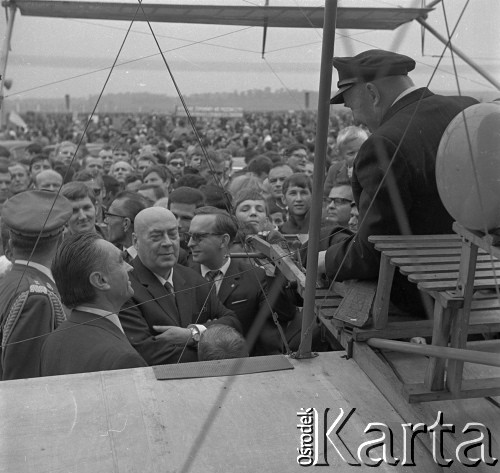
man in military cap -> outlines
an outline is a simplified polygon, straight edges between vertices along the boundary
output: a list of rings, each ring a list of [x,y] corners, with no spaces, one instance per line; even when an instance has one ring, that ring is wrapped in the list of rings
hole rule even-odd
[[[351,109],[355,120],[367,126],[372,134],[362,145],[354,162],[352,181],[354,199],[359,211],[359,229],[357,234],[333,245],[319,254],[319,270],[340,281],[351,279],[367,279],[376,278],[378,274],[380,255],[368,241],[369,235],[404,234],[435,234],[452,232],[452,219],[444,207],[438,195],[435,176],[435,160],[441,138],[447,126],[460,111],[476,103],[475,99],[468,97],[450,97],[436,95],[426,88],[416,88],[407,74],[415,68],[415,61],[407,56],[383,50],[368,50],[354,57],[333,58],[333,65],[338,71],[338,90],[331,100],[332,104],[342,104]],[[418,291],[402,275],[396,274],[391,299],[399,308],[418,316],[424,316],[423,309]]]
[[[0,378],[4,380],[26,378],[39,376],[40,351],[45,339],[44,335],[54,330],[66,317],[50,268],[65,225],[72,214],[72,206],[66,198],[51,192],[34,190],[20,193],[7,200],[2,209],[2,225],[8,226],[14,261],[12,269],[0,282],[0,325],[1,347]]]

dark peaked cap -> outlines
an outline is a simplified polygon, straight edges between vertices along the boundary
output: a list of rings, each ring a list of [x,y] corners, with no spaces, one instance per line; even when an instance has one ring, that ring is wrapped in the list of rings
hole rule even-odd
[[[353,57],[333,57],[333,66],[338,70],[339,80],[337,84],[339,89],[331,99],[330,104],[339,104],[344,103],[343,93],[357,83],[363,83],[389,76],[402,75],[406,75],[415,68],[416,63],[413,59],[407,56],[388,51],[375,49],[363,52]]]
[[[72,206],[68,199],[63,196],[52,192],[40,190],[30,190],[18,194],[12,197],[5,202],[2,209],[2,221],[12,232],[25,237],[36,239],[38,236],[45,237],[55,236],[63,231],[64,226],[72,215]]]

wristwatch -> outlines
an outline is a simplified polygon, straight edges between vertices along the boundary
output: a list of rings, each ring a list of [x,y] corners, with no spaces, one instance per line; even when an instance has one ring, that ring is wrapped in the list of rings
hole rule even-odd
[[[194,325],[192,325],[188,327],[191,332],[192,339],[195,345],[197,345],[200,339],[200,332],[196,326]]]

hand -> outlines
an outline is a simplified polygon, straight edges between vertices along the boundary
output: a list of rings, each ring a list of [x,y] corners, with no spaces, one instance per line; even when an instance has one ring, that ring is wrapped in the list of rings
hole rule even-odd
[[[325,263],[326,255],[326,251],[320,251],[318,254],[318,273],[321,274],[325,273],[326,271],[326,261]]]
[[[189,342],[192,337],[191,330],[187,328],[185,328],[174,326],[153,326],[153,329],[161,333],[155,337],[159,338],[169,343],[176,345],[184,345]]]

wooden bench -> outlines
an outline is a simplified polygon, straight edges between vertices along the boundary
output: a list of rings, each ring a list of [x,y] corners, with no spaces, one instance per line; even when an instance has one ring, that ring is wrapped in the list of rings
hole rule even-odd
[[[368,238],[382,254],[377,289],[372,311],[373,329],[358,334],[358,341],[373,338],[392,338],[428,335],[427,330],[432,329],[432,346],[466,349],[467,337],[470,333],[491,333],[500,331],[500,304],[498,294],[500,278],[500,249],[492,246],[480,235],[455,224],[455,235],[372,236]],[[435,398],[479,396],[500,394],[500,382],[499,378],[476,380],[470,390],[462,387],[463,361],[431,357],[423,385],[415,389],[415,400],[432,400],[431,392],[436,392]],[[394,273],[397,268],[422,291],[430,295],[433,301],[433,320],[410,324],[388,324],[390,294]]]

